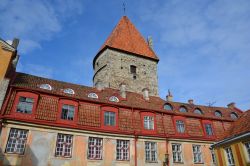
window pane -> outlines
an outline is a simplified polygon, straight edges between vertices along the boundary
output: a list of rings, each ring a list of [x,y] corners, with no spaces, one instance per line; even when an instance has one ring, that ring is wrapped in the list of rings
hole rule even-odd
[[[55,154],[56,156],[65,157],[71,157],[72,151],[73,136],[72,135],[62,134],[58,134],[57,137],[57,141]]]
[[[33,104],[34,100],[33,98],[19,97],[19,102],[17,108],[17,112],[29,114],[33,113],[32,112]]]
[[[6,153],[15,153],[22,154],[24,153],[27,137],[28,132],[27,130],[15,129],[11,129],[9,135],[8,141],[6,147]]]
[[[71,105],[63,105],[62,109],[61,118],[62,119],[69,120],[73,120],[74,118],[75,107]]]

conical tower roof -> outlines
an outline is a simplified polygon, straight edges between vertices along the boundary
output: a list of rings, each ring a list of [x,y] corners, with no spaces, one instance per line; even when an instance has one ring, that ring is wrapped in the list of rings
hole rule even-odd
[[[127,16],[123,16],[118,23],[103,45],[102,46],[95,58],[94,61],[95,63],[95,60],[101,52],[108,48],[114,49],[130,53],[135,54],[138,56],[141,56],[145,58],[149,58],[154,60],[159,61],[158,57],[150,47],[143,37],[133,24],[128,18]]]

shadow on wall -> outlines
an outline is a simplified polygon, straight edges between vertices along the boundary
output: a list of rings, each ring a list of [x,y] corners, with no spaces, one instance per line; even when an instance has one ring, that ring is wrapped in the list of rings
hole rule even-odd
[[[25,151],[24,155],[12,154],[6,154],[1,148],[0,151],[0,166],[34,166],[38,165],[38,160],[30,148],[29,145],[26,145]]]

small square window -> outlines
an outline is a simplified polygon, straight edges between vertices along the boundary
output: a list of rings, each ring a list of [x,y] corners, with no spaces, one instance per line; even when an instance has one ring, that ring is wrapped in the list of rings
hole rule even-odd
[[[185,126],[183,121],[181,120],[177,120],[176,122],[176,126],[178,133],[185,133]]]
[[[154,118],[151,116],[144,116],[144,128],[148,130],[154,130]]]
[[[8,141],[6,147],[6,153],[13,153],[20,154],[24,154],[25,147],[26,145],[28,130],[16,129],[11,129],[9,135]]]
[[[115,126],[116,124],[116,120],[115,122],[116,116],[115,112],[110,112],[106,111],[105,113],[104,111],[104,125],[107,126]]]
[[[136,66],[132,65],[130,67],[130,73],[135,74],[136,74]]]
[[[74,120],[74,117],[75,107],[71,105],[64,105],[62,106],[61,119],[68,120],[72,120],[70,121]]]
[[[73,136],[72,135],[62,134],[58,134],[57,139],[56,150],[55,154],[56,156],[65,157],[71,157],[72,155],[73,138]]]
[[[32,112],[34,100],[33,98],[24,97],[20,96],[19,98],[19,102],[17,108],[17,110],[16,111],[20,113],[31,114]]]

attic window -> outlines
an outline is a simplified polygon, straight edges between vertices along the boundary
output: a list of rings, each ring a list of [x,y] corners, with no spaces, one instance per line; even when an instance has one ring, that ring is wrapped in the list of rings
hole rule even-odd
[[[230,115],[231,118],[235,120],[236,119],[238,119],[238,115],[234,112],[233,111]]]
[[[164,109],[170,111],[174,110],[173,109],[173,107],[169,104],[168,103],[164,105]]]
[[[215,112],[215,116],[220,117],[222,117],[222,113],[220,111],[216,110]]]
[[[135,74],[136,74],[136,66],[132,65],[130,65],[130,73]]]
[[[199,114],[201,115],[202,113],[202,111],[198,108],[197,107],[194,111],[194,113]]]
[[[75,94],[75,93],[73,89],[67,88],[68,89],[64,89],[63,92],[68,94],[72,94],[71,95]]]
[[[95,93],[89,93],[88,96],[88,98],[91,98],[98,99],[98,95]]]
[[[39,88],[47,90],[52,90],[52,87],[48,84],[41,84],[39,87]]]
[[[119,99],[115,96],[111,96],[109,99],[109,101],[114,102],[119,102]]]
[[[182,106],[181,106],[179,110],[181,112],[185,112],[183,113],[188,112],[186,107]]]

